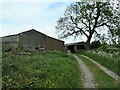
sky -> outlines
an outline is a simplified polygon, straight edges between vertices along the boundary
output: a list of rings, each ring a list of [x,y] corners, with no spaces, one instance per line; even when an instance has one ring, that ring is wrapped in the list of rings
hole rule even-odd
[[[55,27],[57,24],[57,20],[64,15],[65,9],[74,1],[69,2],[64,0],[59,1],[55,0],[51,1],[45,0],[47,1],[35,0],[2,0],[0,3],[1,4],[0,7],[1,10],[0,15],[0,37],[14,34],[18,34],[18,33],[32,29],[36,29],[36,30],[41,32],[47,35],[58,39],[58,35],[57,31]],[[77,38],[75,41],[73,37],[70,37],[66,39],[61,39],[67,43],[77,42]]]
[[[18,34],[18,33],[32,29],[34,29],[54,38],[57,38],[58,40],[58,35],[57,31],[55,27],[57,24],[57,20],[59,20],[59,18],[63,16],[65,11],[67,7],[68,6],[72,3],[80,0],[0,0],[0,33],[0,37],[14,34]],[[86,41],[86,39],[83,35],[83,37],[79,37],[75,39],[73,38],[75,37],[69,37],[65,39],[61,39],[67,43],[71,43],[75,42]]]

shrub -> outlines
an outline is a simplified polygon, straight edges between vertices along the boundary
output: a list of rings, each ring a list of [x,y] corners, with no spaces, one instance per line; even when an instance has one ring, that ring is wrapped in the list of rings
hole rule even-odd
[[[119,64],[120,64],[119,60],[120,62],[118,53],[107,53],[103,51],[96,52],[94,51],[85,51],[87,52],[83,52],[82,54],[89,57],[90,58],[96,61],[104,66],[109,69],[118,74],[119,74],[119,70],[118,72],[119,69]]]
[[[95,41],[91,43],[91,49],[95,49],[100,47],[101,45],[100,41]]]
[[[103,45],[96,50],[98,51],[105,51],[106,53],[107,49],[107,45]]]

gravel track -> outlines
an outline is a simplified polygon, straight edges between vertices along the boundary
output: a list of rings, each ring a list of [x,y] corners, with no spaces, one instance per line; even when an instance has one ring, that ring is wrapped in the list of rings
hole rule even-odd
[[[80,66],[81,73],[83,78],[82,79],[84,87],[85,88],[97,88],[95,82],[94,77],[92,73],[86,65],[80,58],[75,55],[73,55],[76,59],[78,62]]]

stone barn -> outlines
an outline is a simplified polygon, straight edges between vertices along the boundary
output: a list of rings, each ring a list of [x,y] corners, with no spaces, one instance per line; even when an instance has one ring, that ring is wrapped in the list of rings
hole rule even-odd
[[[86,46],[85,42],[78,42],[76,43],[70,43],[65,45],[65,50],[67,51],[71,51],[69,52],[74,53],[78,51],[85,50],[85,44]]]
[[[2,37],[2,48],[20,48],[28,50],[45,50],[49,51],[47,50],[52,51],[50,50],[64,51],[64,41],[59,40],[48,36],[42,33],[35,30],[36,29],[31,29],[31,30],[19,33],[20,34],[5,36],[6,37]]]

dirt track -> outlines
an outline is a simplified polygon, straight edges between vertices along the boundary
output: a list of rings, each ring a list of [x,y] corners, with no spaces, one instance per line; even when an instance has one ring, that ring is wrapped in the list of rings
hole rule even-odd
[[[98,88],[95,86],[95,82],[94,77],[92,73],[82,60],[75,55],[73,55],[76,59],[78,62],[80,66],[81,73],[83,78],[82,79],[84,87],[85,88]]]

